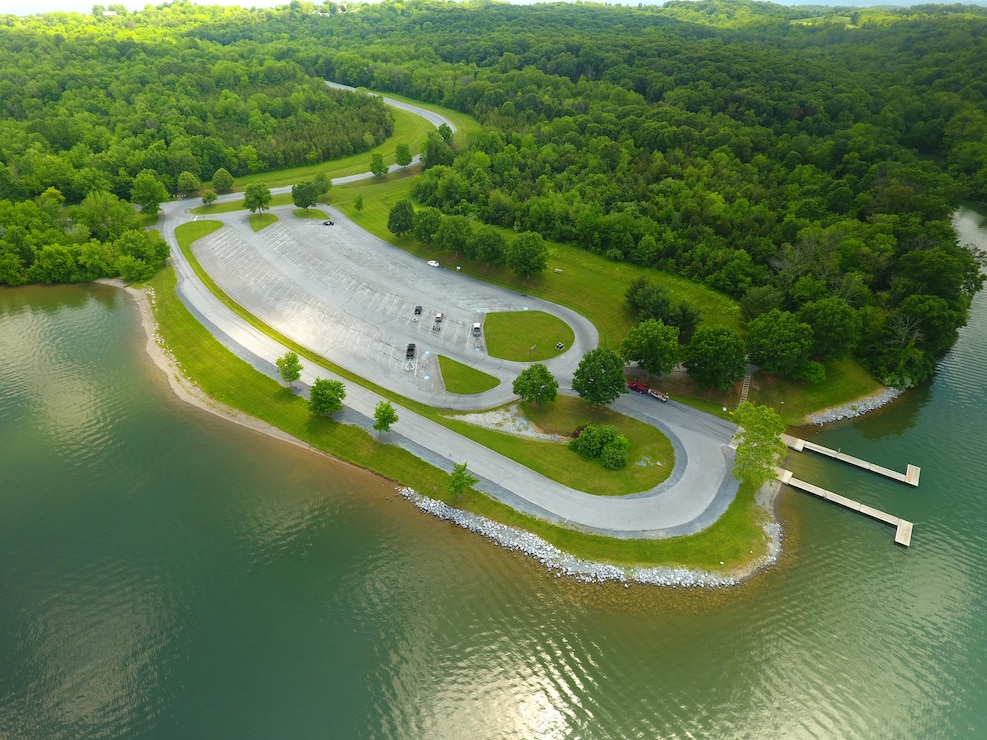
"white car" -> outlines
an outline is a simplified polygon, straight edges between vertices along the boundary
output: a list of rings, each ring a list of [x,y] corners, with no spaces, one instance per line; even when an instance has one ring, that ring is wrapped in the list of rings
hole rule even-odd
[[[428,262],[427,260],[427,265],[437,268],[440,267],[440,263],[438,261],[434,260],[429,260]]]

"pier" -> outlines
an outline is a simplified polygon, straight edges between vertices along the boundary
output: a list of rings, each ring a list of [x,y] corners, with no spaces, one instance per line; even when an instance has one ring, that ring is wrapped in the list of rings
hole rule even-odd
[[[782,441],[790,448],[798,452],[808,450],[886,477],[913,486],[918,486],[921,469],[917,466],[908,464],[904,474],[843,453],[839,450],[835,450],[795,437],[785,434],[781,434]]]
[[[811,494],[895,527],[895,543],[909,548],[913,523],[853,500],[820,487],[793,477],[792,472],[781,468],[777,468],[778,479],[783,483],[797,489]]]

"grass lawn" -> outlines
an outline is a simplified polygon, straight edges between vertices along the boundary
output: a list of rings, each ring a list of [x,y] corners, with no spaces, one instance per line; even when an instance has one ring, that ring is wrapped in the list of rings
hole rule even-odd
[[[474,368],[442,355],[438,355],[439,366],[445,388],[447,392],[465,395],[480,393],[489,390],[498,386],[500,382],[497,378]]]
[[[305,209],[297,208],[293,210],[293,215],[298,218],[316,219],[321,220],[326,219],[327,215],[322,211],[316,208],[309,208]]]
[[[843,404],[876,392],[883,388],[859,363],[850,359],[826,363],[826,380],[817,385],[775,376],[759,370],[753,377],[748,399],[755,404],[770,406],[779,412],[786,424],[797,426],[803,424],[807,415],[818,410]]]
[[[278,219],[276,215],[269,213],[254,213],[249,216],[249,222],[251,227],[254,232],[257,232],[276,222]]]
[[[453,429],[512,458],[525,466],[574,489],[597,495],[624,495],[648,490],[666,480],[674,468],[675,458],[671,442],[654,427],[606,408],[591,406],[580,399],[569,396],[559,396],[555,402],[538,407],[523,402],[519,408],[539,431],[564,437],[564,441],[550,441],[520,437],[459,421],[451,425]],[[614,425],[629,441],[628,464],[622,471],[607,471],[598,462],[584,459],[568,448],[568,440],[582,427],[589,423]]]
[[[557,356],[565,350],[556,349],[556,343],[561,342],[566,348],[571,345],[575,335],[570,326],[559,318],[541,311],[522,311],[520,312],[493,312],[486,315],[483,329],[489,355],[501,359],[524,362],[536,362]]]
[[[685,300],[701,310],[703,322],[712,325],[725,325],[739,332],[743,327],[738,305],[729,297],[677,276],[624,263],[617,263],[576,247],[551,242],[547,270],[538,276],[522,282],[508,269],[441,252],[415,241],[411,236],[397,237],[386,230],[387,218],[391,207],[400,199],[410,198],[411,180],[400,180],[390,175],[380,181],[365,181],[344,185],[331,191],[335,205],[362,227],[383,240],[424,259],[436,259],[446,266],[460,266],[463,272],[479,279],[567,306],[587,317],[599,329],[601,345],[616,349],[626,334],[637,323],[623,298],[633,280],[643,275],[660,284],[674,302]],[[357,192],[364,196],[364,210],[359,213],[351,206]],[[503,228],[502,232],[508,241],[515,236],[511,230]]]
[[[414,486],[419,492],[500,522],[531,531],[563,550],[583,558],[626,564],[664,564],[717,570],[734,568],[764,553],[765,542],[753,504],[753,492],[742,493],[714,526],[697,535],[661,540],[629,540],[603,537],[564,529],[518,512],[472,489],[457,497],[448,492],[449,475],[401,449],[377,442],[373,436],[355,427],[339,424],[329,419],[312,419],[304,400],[271,379],[260,374],[223,347],[187,310],[176,294],[174,270],[166,268],[151,281],[156,291],[155,310],[163,340],[189,377],[193,378],[208,396],[284,430],[339,459],[371,469],[395,481]],[[181,226],[177,236],[186,251],[191,241],[221,227],[220,222],[194,222]]]
[[[224,224],[220,221],[210,220],[203,220],[199,221],[192,221],[181,225],[176,228],[176,237],[180,244],[190,244],[199,239],[221,228]]]

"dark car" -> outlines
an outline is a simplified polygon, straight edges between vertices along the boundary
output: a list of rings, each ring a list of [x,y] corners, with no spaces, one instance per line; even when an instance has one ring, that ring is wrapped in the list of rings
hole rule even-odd
[[[331,220],[327,220],[323,222],[324,227],[325,226],[333,226],[334,224],[335,223]]]
[[[406,360],[410,361],[415,358],[416,348],[416,344],[412,343],[408,343],[406,350]]]
[[[421,315],[423,311],[423,307],[420,305],[416,305],[414,309],[414,314],[415,316],[419,316]]]
[[[650,386],[639,382],[630,382],[627,384],[627,388],[632,391],[644,394],[648,394],[650,390]]]

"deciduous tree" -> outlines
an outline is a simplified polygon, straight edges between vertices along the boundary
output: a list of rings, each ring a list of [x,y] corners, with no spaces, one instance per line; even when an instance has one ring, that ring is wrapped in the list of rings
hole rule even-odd
[[[391,426],[399,420],[399,418],[393,406],[389,401],[382,400],[375,406],[374,417],[375,421],[373,428],[380,434],[389,431]]]
[[[434,236],[434,244],[438,249],[455,254],[459,254],[465,252],[473,234],[470,220],[462,216],[442,216],[439,227]]]
[[[751,483],[758,488],[776,477],[775,468],[780,465],[786,453],[786,446],[780,435],[785,431],[785,425],[780,416],[768,406],[755,406],[747,401],[738,407],[733,417],[740,428],[733,471],[734,478]]]
[[[659,320],[649,319],[630,329],[621,344],[621,353],[625,361],[635,361],[643,368],[654,374],[669,373],[678,363],[680,356],[680,349],[678,341],[679,327],[667,326]]]
[[[860,339],[862,326],[860,314],[844,300],[834,296],[804,304],[799,310],[798,319],[812,327],[813,340],[811,354],[821,360],[840,359],[851,353]]]
[[[289,388],[300,378],[301,374],[302,366],[296,353],[289,351],[286,354],[276,359],[276,366],[282,379]]]
[[[744,377],[746,370],[746,348],[742,338],[733,330],[724,326],[703,326],[696,330],[690,343],[685,350],[684,364],[690,376],[703,388],[714,388],[725,390],[738,380]]]
[[[342,410],[346,393],[344,384],[340,381],[327,379],[317,379],[310,388],[309,408],[312,414],[319,416],[329,416]]]
[[[176,182],[176,188],[178,196],[184,198],[194,194],[200,189],[201,185],[199,177],[190,171],[184,170],[178,176]]]
[[[409,144],[403,142],[396,145],[396,162],[400,167],[405,167],[411,163],[413,159],[411,154]]]
[[[396,202],[389,212],[387,224],[388,229],[397,236],[403,236],[412,230],[415,212],[414,207],[410,199],[403,199]]]
[[[154,170],[142,170],[134,179],[131,188],[131,202],[140,206],[142,213],[157,213],[162,203],[168,200],[169,196],[164,184],[159,181]]]
[[[481,260],[493,265],[502,264],[505,258],[505,239],[498,229],[492,226],[484,225],[477,232],[473,238],[471,249],[472,254],[475,259]]]
[[[624,363],[621,357],[610,348],[600,347],[587,353],[580,362],[573,376],[572,386],[578,395],[589,403],[597,405],[606,405],[617,399],[626,389],[623,371]]]
[[[456,496],[459,496],[478,482],[480,480],[470,473],[466,462],[455,465],[450,476],[448,487],[450,493]]]
[[[387,173],[387,168],[384,163],[382,154],[377,152],[371,154],[370,170],[376,177],[381,177]]]
[[[234,184],[234,178],[226,168],[221,167],[217,169],[212,179],[213,186],[217,193],[224,194],[232,192]]]
[[[271,193],[266,184],[257,182],[248,185],[244,192],[244,205],[251,213],[258,211],[262,213],[264,209],[268,207],[271,201]]]
[[[751,362],[768,371],[796,377],[806,369],[813,340],[812,330],[809,325],[798,321],[794,315],[786,311],[775,309],[752,320],[748,325],[747,345]]]
[[[416,210],[413,222],[413,234],[415,239],[424,244],[431,244],[442,222],[443,217],[441,211],[437,208],[429,206]]]
[[[302,209],[306,209],[310,208],[318,202],[318,198],[320,194],[318,185],[313,181],[305,181],[294,184],[291,189],[292,199],[295,206]]]
[[[505,260],[508,267],[522,280],[544,271],[547,267],[548,248],[541,234],[527,230],[517,235],[506,247]]]
[[[514,381],[512,391],[524,401],[540,404],[552,402],[557,398],[558,385],[557,381],[545,365],[541,363],[535,363],[522,371]]]

